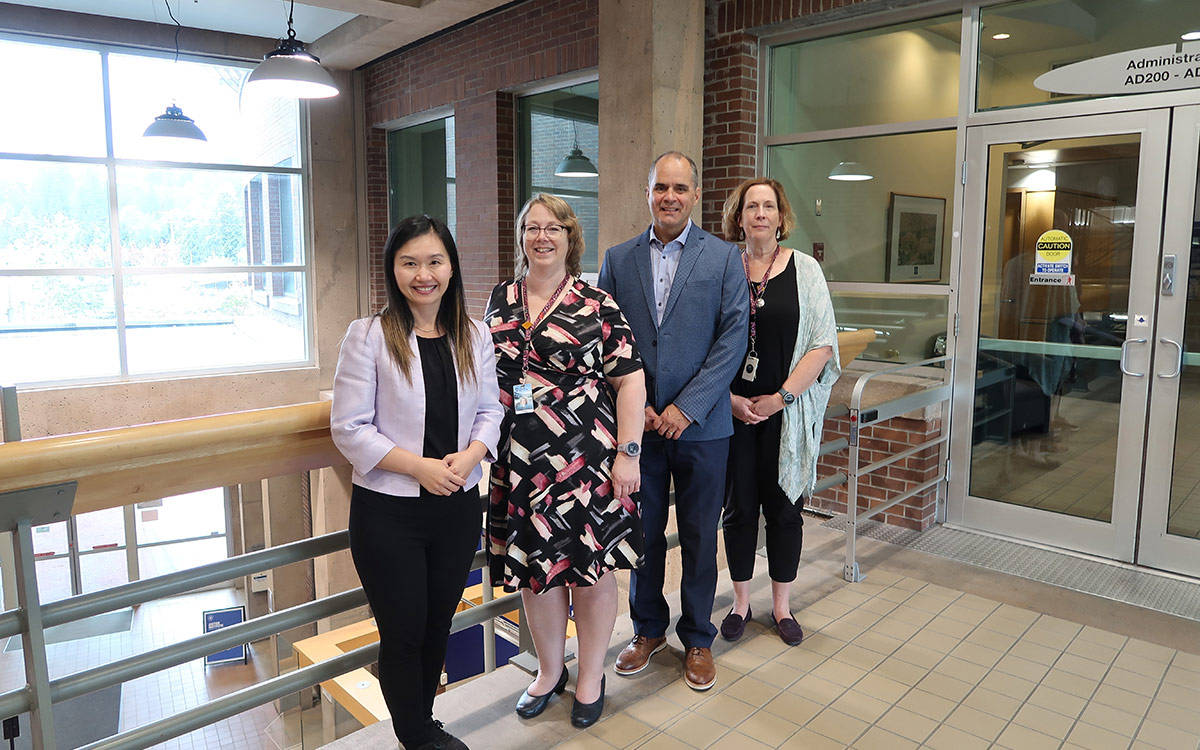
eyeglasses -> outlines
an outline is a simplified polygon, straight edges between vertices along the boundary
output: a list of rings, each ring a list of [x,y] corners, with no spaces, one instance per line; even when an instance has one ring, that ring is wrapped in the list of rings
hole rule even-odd
[[[556,240],[562,236],[567,230],[566,226],[556,225],[552,225],[545,227],[529,226],[524,227],[523,233],[526,239],[531,240],[536,239],[540,233],[544,233],[546,237],[552,240]]]

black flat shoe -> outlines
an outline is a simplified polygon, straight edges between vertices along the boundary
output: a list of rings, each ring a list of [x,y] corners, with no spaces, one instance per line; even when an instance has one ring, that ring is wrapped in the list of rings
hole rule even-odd
[[[743,636],[748,622],[752,618],[752,613],[748,607],[747,613],[744,617],[737,615],[732,609],[724,619],[720,627],[720,633],[725,640],[733,642],[738,640]]]
[[[576,700],[571,710],[571,724],[577,728],[583,729],[591,726],[600,718],[604,706],[605,684],[605,677],[602,676],[600,695],[596,701],[585,704]]]
[[[529,719],[537,717],[544,711],[553,695],[563,693],[567,684],[569,673],[565,663],[560,676],[552,691],[542,695],[532,695],[526,690],[519,699],[515,709],[518,716]]]

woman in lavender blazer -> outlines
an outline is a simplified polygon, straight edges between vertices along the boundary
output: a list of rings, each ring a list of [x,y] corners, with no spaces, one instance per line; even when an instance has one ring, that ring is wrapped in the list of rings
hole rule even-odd
[[[458,251],[447,226],[438,219],[418,215],[400,222],[385,246],[384,268],[388,305],[381,313],[352,322],[342,344],[334,385],[331,421],[332,439],[353,467],[353,487],[349,522],[350,550],[380,632],[379,679],[395,732],[404,750],[466,750],[431,714],[446,652],[450,624],[481,538],[482,503],[478,488],[481,459],[494,460],[503,411],[498,395],[494,347],[488,328],[467,316]]]

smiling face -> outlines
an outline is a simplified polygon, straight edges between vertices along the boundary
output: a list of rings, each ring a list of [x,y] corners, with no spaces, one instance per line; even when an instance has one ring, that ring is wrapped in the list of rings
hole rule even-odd
[[[658,161],[647,189],[647,196],[656,235],[662,242],[669,242],[681,234],[700,195],[699,189],[693,180],[690,166],[686,160],[669,154]]]
[[[778,230],[781,224],[781,215],[775,190],[769,185],[759,185],[751,186],[744,194],[739,223],[745,234],[747,244],[768,245],[776,240]]]
[[[425,308],[436,311],[449,286],[453,273],[449,254],[437,234],[430,232],[408,241],[396,251],[394,263],[394,271],[398,288],[412,309]]]
[[[567,230],[550,210],[540,203],[534,203],[530,208],[525,218],[523,232],[523,248],[530,271],[559,277],[566,272],[569,239]],[[555,238],[549,235],[556,232]]]

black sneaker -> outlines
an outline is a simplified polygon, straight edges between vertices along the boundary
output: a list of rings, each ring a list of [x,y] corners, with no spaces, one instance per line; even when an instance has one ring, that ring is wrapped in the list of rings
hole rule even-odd
[[[432,738],[426,742],[418,746],[415,750],[469,750],[468,746],[460,740],[444,730],[444,726],[441,721],[435,720],[432,723],[431,732]]]

